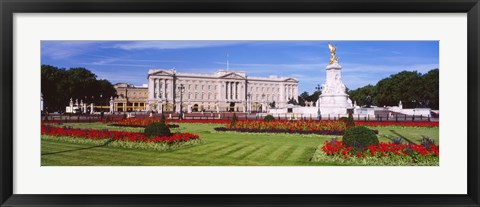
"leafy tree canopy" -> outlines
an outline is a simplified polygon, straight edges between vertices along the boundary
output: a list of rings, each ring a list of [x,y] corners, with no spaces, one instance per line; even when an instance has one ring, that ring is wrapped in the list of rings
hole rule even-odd
[[[391,75],[390,77],[380,80],[375,86],[369,85],[353,90],[349,90],[348,93],[351,99],[361,106],[369,104],[367,97],[371,96],[371,104],[379,106],[397,106],[400,100],[405,108],[426,107],[434,109],[438,109],[439,105],[439,69],[434,69],[425,74],[422,74],[416,71],[403,71],[399,73]]]
[[[112,84],[107,80],[104,79],[98,80],[96,75],[87,69],[83,68],[72,68],[68,69],[55,67],[50,65],[41,65],[41,90],[44,100],[44,104],[48,111],[63,111],[68,104],[69,104],[70,98],[82,100],[85,102],[105,105],[112,96],[116,96],[116,91]],[[102,95],[102,99],[100,99],[100,95]]]

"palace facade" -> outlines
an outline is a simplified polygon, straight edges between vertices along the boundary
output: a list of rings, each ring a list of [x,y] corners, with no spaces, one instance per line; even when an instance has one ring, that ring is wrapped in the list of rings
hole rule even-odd
[[[152,69],[148,71],[148,105],[147,110],[158,111],[174,111],[178,112],[182,109],[184,112],[207,111],[217,112],[228,111],[242,112],[253,111],[266,111],[270,108],[275,107],[286,107],[289,100],[294,99],[297,101],[298,93],[298,80],[290,77],[279,77],[275,76],[265,77],[253,77],[247,76],[245,72],[239,71],[234,71],[220,70],[212,74],[186,73],[182,73],[178,72],[174,69]]]
[[[113,85],[116,90],[117,96],[113,101],[113,111],[118,112],[147,111],[147,106],[148,88],[141,86],[134,86],[133,84],[123,83],[118,83]]]

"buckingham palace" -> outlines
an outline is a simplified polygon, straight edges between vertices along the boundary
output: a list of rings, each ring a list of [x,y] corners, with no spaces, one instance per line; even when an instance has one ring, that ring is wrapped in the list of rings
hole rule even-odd
[[[220,70],[212,74],[188,73],[178,72],[174,69],[152,69],[148,71],[148,109],[152,111],[174,111],[179,112],[181,108],[185,112],[210,111],[220,112],[224,111],[247,112],[255,111],[262,112],[274,107],[278,108],[285,107],[290,99],[298,100],[298,80],[291,77],[279,77],[275,76],[265,77],[248,77],[244,71],[236,71]]]

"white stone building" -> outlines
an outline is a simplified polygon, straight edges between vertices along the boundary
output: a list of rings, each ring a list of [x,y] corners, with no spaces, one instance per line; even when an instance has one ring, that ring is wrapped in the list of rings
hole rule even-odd
[[[275,107],[285,107],[289,99],[294,99],[298,101],[298,80],[290,77],[279,77],[275,76],[265,77],[250,77],[241,71],[232,71],[220,70],[212,74],[186,73],[182,73],[178,72],[174,69],[151,69],[148,73],[148,105],[150,110],[155,111],[174,111],[179,112],[181,107],[184,112],[207,111],[217,112],[232,111],[240,112],[255,111],[266,111],[270,108],[270,104],[275,103]],[[184,89],[182,94],[179,88],[182,84]],[[180,100],[183,104],[180,108]]]

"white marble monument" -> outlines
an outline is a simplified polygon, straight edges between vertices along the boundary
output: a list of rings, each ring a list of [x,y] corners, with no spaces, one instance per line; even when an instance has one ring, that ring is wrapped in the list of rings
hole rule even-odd
[[[352,109],[353,107],[352,102],[346,92],[346,87],[343,83],[341,79],[341,72],[342,66],[338,63],[338,59],[335,54],[336,50],[335,45],[329,43],[329,47],[331,54],[329,65],[326,68],[326,82],[322,86],[322,93],[318,99],[317,104],[319,104],[322,117],[330,115],[333,116],[343,115],[347,115],[347,109]]]

